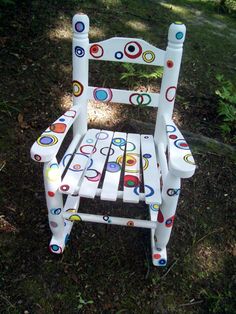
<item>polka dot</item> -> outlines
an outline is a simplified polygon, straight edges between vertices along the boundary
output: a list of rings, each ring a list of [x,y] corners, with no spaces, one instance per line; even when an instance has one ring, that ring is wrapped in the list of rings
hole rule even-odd
[[[176,33],[176,38],[177,40],[181,40],[182,39],[184,35],[183,32],[180,32]]]
[[[38,138],[37,143],[41,146],[45,147],[47,146],[51,146],[55,145],[58,141],[58,138],[56,136],[52,135],[42,135],[42,136]]]
[[[99,58],[103,56],[104,51],[102,46],[97,44],[95,44],[91,46],[90,49],[90,54],[95,58]]]
[[[172,133],[176,131],[176,127],[172,125],[166,125],[166,132],[168,133]]]
[[[129,58],[134,59],[139,57],[142,53],[142,49],[141,45],[137,42],[136,41],[132,41],[130,42],[129,42],[125,45],[124,50],[125,55]]]
[[[159,208],[157,220],[159,223],[163,223],[164,221],[164,217],[160,209]]]
[[[69,219],[69,220],[74,221],[82,221],[81,217],[77,214],[76,215],[74,214],[70,216]]]
[[[75,49],[75,55],[80,58],[84,56],[85,55],[85,51],[82,47],[76,46]]]
[[[49,223],[52,228],[54,228],[58,227],[58,224],[56,222],[52,221],[49,222],[51,223]]]
[[[115,58],[119,60],[123,58],[123,53],[120,51],[119,51],[115,53]]]
[[[109,216],[108,215],[104,215],[106,216],[103,216],[103,220],[107,222],[109,220]]]
[[[64,122],[66,120],[64,118],[60,118],[59,120],[60,122]]]
[[[195,162],[193,158],[192,154],[186,154],[183,158],[185,162],[186,162],[192,165],[195,165]]]
[[[168,60],[167,62],[167,66],[168,68],[172,68],[174,64],[172,60]]]
[[[83,22],[79,21],[75,24],[75,30],[78,32],[83,32],[85,28],[85,26]]]
[[[145,158],[151,158],[152,157],[151,154],[150,154],[147,153],[142,156]]]
[[[166,260],[165,259],[161,259],[158,261],[159,265],[163,266],[166,265]]]
[[[56,194],[54,192],[50,191],[48,191],[48,196],[52,197]]]
[[[66,129],[67,125],[63,123],[55,123],[51,125],[49,126],[51,127],[49,127],[52,132],[57,133],[64,133]]]
[[[158,253],[154,253],[156,254],[153,254],[153,258],[156,259],[160,259],[161,257],[162,256]]]
[[[155,56],[154,52],[153,52],[149,50],[147,51],[145,51],[142,56],[143,60],[147,63],[150,63],[154,61],[155,60]]]
[[[151,210],[157,212],[159,209],[159,205],[157,204],[151,204],[149,205]]]
[[[127,226],[132,227],[134,226],[134,222],[130,220],[130,221],[127,222]]]
[[[55,244],[51,245],[50,244],[50,248],[49,246],[51,252],[56,253],[62,253],[62,248],[59,246]]]
[[[111,89],[108,88],[104,89],[100,88],[95,88],[93,94],[95,100],[107,102],[111,101],[111,100],[113,96]]]
[[[34,158],[36,161],[40,161],[41,160],[41,156],[36,154],[35,153]]]
[[[177,148],[185,150],[189,150],[189,147],[187,143],[184,139],[179,139],[175,141],[174,144]]]
[[[168,138],[173,139],[177,139],[177,136],[173,134],[172,134],[168,136],[170,137]]]
[[[121,166],[116,162],[109,162],[108,161],[106,170],[109,172],[117,172],[121,170]]]
[[[80,148],[80,152],[83,154],[88,154],[88,155],[92,153],[93,155],[96,151],[96,147],[92,145],[88,144],[84,144],[86,145],[82,145]]]
[[[113,145],[118,146],[122,146],[126,144],[126,140],[122,138],[113,138],[112,143]]]
[[[68,191],[70,187],[68,186],[70,185],[65,184],[60,186],[61,191]]]
[[[50,208],[50,213],[53,215],[59,215],[61,212],[61,208],[52,208],[51,210]]]
[[[72,82],[73,86],[73,94],[75,97],[79,97],[83,92],[83,88],[84,89],[82,84],[78,81],[75,80]]]
[[[129,175],[125,175],[124,178],[124,186],[130,188],[136,187],[139,186],[139,178],[135,177],[137,176]]]

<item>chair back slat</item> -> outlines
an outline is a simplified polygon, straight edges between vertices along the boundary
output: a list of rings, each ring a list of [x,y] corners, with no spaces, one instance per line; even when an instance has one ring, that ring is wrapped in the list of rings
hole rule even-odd
[[[159,93],[152,93],[137,91],[114,89],[99,87],[95,87],[89,86],[88,89],[88,99],[97,101],[108,102],[127,104],[136,105],[144,107],[158,107],[159,99]]]
[[[165,51],[158,48],[141,39],[134,38],[114,37],[113,38],[95,43],[89,44],[89,59],[108,61],[112,61],[132,63],[153,65],[158,66],[163,66],[165,57]]]

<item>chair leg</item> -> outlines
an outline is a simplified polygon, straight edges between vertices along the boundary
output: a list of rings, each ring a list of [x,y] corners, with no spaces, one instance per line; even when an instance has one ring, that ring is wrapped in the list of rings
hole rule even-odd
[[[50,242],[49,249],[50,247],[51,252],[58,254],[62,253],[65,247],[65,242],[67,241],[67,237],[65,233],[65,223],[63,217],[63,199],[62,194],[58,193],[58,188],[61,183],[61,172],[56,158],[52,158],[54,159],[49,162],[44,164],[44,181],[46,197],[48,212],[49,225],[52,233],[52,238]]]
[[[167,262],[166,246],[167,246],[170,236],[174,220],[177,205],[180,192],[180,178],[175,176],[170,173],[168,173],[164,181],[162,191],[162,203],[158,212],[157,221],[157,226],[155,230],[154,238],[156,250],[159,252],[156,255],[156,259],[153,260],[154,265],[161,266],[165,266]]]

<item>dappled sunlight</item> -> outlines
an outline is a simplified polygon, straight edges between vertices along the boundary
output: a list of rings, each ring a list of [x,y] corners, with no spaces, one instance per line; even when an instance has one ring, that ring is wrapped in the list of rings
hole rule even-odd
[[[96,38],[104,38],[105,36],[105,32],[100,28],[102,27],[96,27],[92,26],[94,27],[90,27],[89,36],[91,39]]]
[[[65,111],[69,110],[72,106],[72,93],[68,93],[64,94],[61,98],[59,103],[59,107],[64,111]]]
[[[60,19],[59,20],[57,24],[56,24],[54,28],[50,29],[48,33],[48,37],[52,40],[68,39],[71,40],[72,33],[71,28],[71,20],[62,16],[58,18]]]
[[[160,1],[160,5],[165,8],[173,11],[173,13],[178,14],[179,14],[185,17],[185,18],[191,14],[190,10],[189,9],[189,8],[173,4],[162,1],[161,3]]]
[[[220,250],[213,247],[208,243],[199,243],[195,251],[195,257],[197,261],[198,264],[203,272],[214,272],[214,273],[222,271],[223,265],[224,267],[223,260],[225,253]]]
[[[136,20],[133,20],[131,21],[126,22],[126,25],[131,28],[135,30],[136,31],[143,31],[141,32],[147,31],[151,28],[144,23]]]

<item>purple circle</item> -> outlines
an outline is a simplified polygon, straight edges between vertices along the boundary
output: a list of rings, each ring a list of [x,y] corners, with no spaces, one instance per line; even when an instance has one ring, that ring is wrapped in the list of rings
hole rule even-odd
[[[116,172],[120,171],[121,167],[117,162],[108,162],[107,165],[107,171],[112,172]]]
[[[143,157],[146,158],[151,158],[151,154],[144,154]]]
[[[40,138],[40,143],[44,145],[48,145],[52,143],[53,141],[53,139],[52,138],[47,136],[44,136]]]
[[[75,30],[78,32],[83,32],[85,28],[85,26],[83,22],[80,21],[76,23],[75,26]]]

